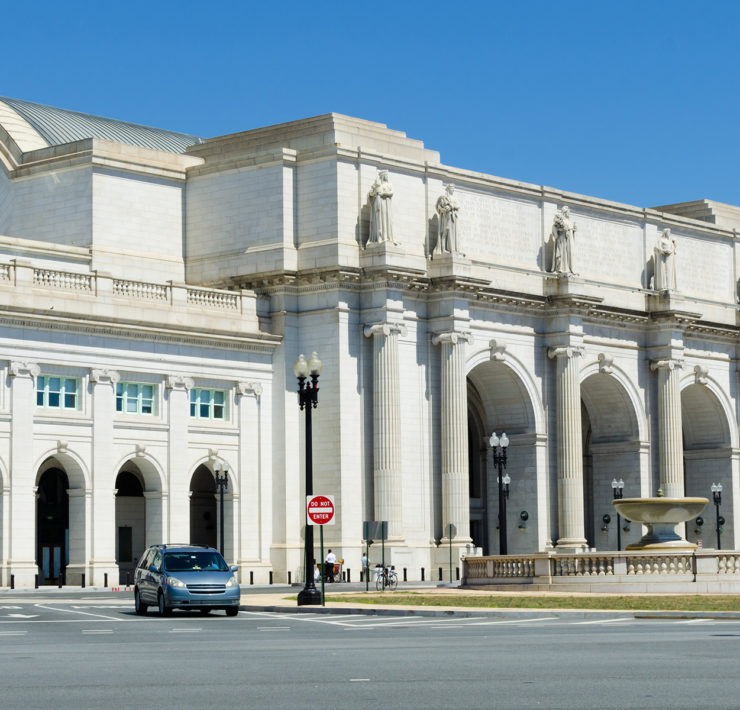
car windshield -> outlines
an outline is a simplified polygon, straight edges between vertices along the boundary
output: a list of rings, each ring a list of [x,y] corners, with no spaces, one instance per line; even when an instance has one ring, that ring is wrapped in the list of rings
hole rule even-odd
[[[164,559],[164,569],[169,572],[179,572],[220,571],[224,572],[229,571],[229,568],[221,555],[215,551],[193,551],[191,552],[170,552],[165,554]]]

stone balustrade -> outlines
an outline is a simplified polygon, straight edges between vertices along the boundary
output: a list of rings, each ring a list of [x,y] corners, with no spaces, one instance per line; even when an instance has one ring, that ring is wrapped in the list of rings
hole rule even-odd
[[[94,293],[93,275],[70,272],[52,270],[48,269],[33,268],[33,286],[37,286],[89,293]]]
[[[165,302],[169,301],[169,287],[166,285],[134,281],[113,279],[113,293],[118,296],[123,296],[143,300],[161,301]]]
[[[538,590],[544,589],[570,591],[626,591],[740,592],[740,551],[697,550],[669,552],[589,552],[570,554],[553,552],[519,555],[476,557],[465,557],[462,561],[462,585],[467,586],[485,586],[505,588],[514,585],[525,585]]]

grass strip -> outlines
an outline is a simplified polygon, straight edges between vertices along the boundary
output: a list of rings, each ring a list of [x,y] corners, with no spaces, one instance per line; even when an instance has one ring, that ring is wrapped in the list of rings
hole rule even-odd
[[[447,594],[435,594],[387,592],[345,595],[327,595],[326,601],[373,605],[374,604],[427,607],[449,606],[471,608],[563,609],[661,611],[701,611],[740,612],[740,595],[658,595],[592,596],[539,596],[530,594],[518,596]]]

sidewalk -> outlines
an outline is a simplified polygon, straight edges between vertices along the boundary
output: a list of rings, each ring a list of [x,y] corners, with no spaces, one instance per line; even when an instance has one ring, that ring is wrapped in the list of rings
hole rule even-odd
[[[454,605],[455,597],[460,594],[478,596],[511,596],[512,593],[458,588],[446,586],[419,589],[426,594],[448,596],[450,603],[443,606],[380,604],[375,603],[366,605],[352,602],[328,601],[325,606],[297,606],[295,598],[301,587],[284,588],[279,592],[271,592],[243,595],[241,609],[245,611],[261,611],[283,613],[309,613],[314,614],[411,616],[459,618],[484,617],[507,619],[517,619],[541,616],[560,618],[577,618],[598,620],[603,618],[658,619],[705,619],[740,620],[740,612],[667,611],[566,609],[481,608]],[[583,593],[517,592],[517,595],[589,597],[594,595]],[[343,595],[357,596],[365,592],[349,591],[344,592],[329,584],[326,591],[327,596],[335,597]],[[630,596],[600,594],[597,596]],[[390,595],[395,592],[385,592]]]

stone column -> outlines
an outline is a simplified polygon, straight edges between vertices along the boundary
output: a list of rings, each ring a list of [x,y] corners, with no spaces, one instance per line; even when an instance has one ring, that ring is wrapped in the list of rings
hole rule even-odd
[[[398,335],[406,335],[404,324],[380,323],[364,326],[364,336],[373,338],[373,443],[375,520],[388,522],[388,538],[401,539],[402,533],[401,422]]]
[[[120,379],[119,373],[113,370],[92,369],[90,376],[92,392],[92,473],[93,489],[92,510],[93,514],[92,527],[92,558],[90,562],[90,576],[86,583],[102,586],[105,572],[109,574],[109,583],[118,581],[118,575],[115,554],[116,537],[117,533],[114,490],[117,471],[113,471],[113,462],[110,457],[113,450],[113,420],[115,412],[115,395],[116,385]]]
[[[658,417],[659,439],[659,468],[660,486],[665,496],[672,498],[684,496],[683,448],[682,429],[682,416],[679,384],[680,370],[683,364],[683,360],[666,358],[652,361],[650,370],[658,372]]]
[[[434,335],[431,342],[435,345],[441,345],[441,467],[443,522],[443,537],[448,539],[448,525],[453,524],[456,529],[454,540],[464,543],[470,542],[469,480],[467,405],[467,387],[465,367],[466,343],[470,340],[467,333],[447,332]]]
[[[34,411],[36,405],[35,380],[40,371],[38,364],[23,362],[10,362],[9,373],[11,379],[10,396],[11,430],[10,451],[10,492],[8,509],[3,508],[3,516],[13,523],[10,527],[9,556],[9,574],[15,575],[15,583],[18,587],[33,586],[37,571],[36,554],[36,487],[33,455]]]
[[[169,498],[168,541],[190,542],[190,528],[189,465],[188,450],[189,446],[188,429],[190,414],[189,392],[195,385],[190,377],[176,376],[167,376],[166,386],[169,392],[168,413],[168,469],[167,474]]]
[[[263,521],[271,516],[271,507],[267,510],[262,509],[263,497],[267,492],[263,490],[262,472],[260,468],[261,440],[261,399],[263,388],[260,383],[250,382],[238,382],[236,389],[238,408],[237,413],[239,425],[239,448],[238,471],[233,472],[239,481],[239,491],[244,494],[234,496],[234,515],[242,522],[238,527],[241,533],[237,536],[235,562],[240,568],[242,582],[247,580],[246,569],[261,563],[266,557],[263,553]]]
[[[556,380],[557,460],[559,537],[557,547],[564,550],[581,549],[586,547],[583,498],[584,493],[580,383],[579,363],[583,348],[569,346],[549,348],[549,357],[557,360]]]

